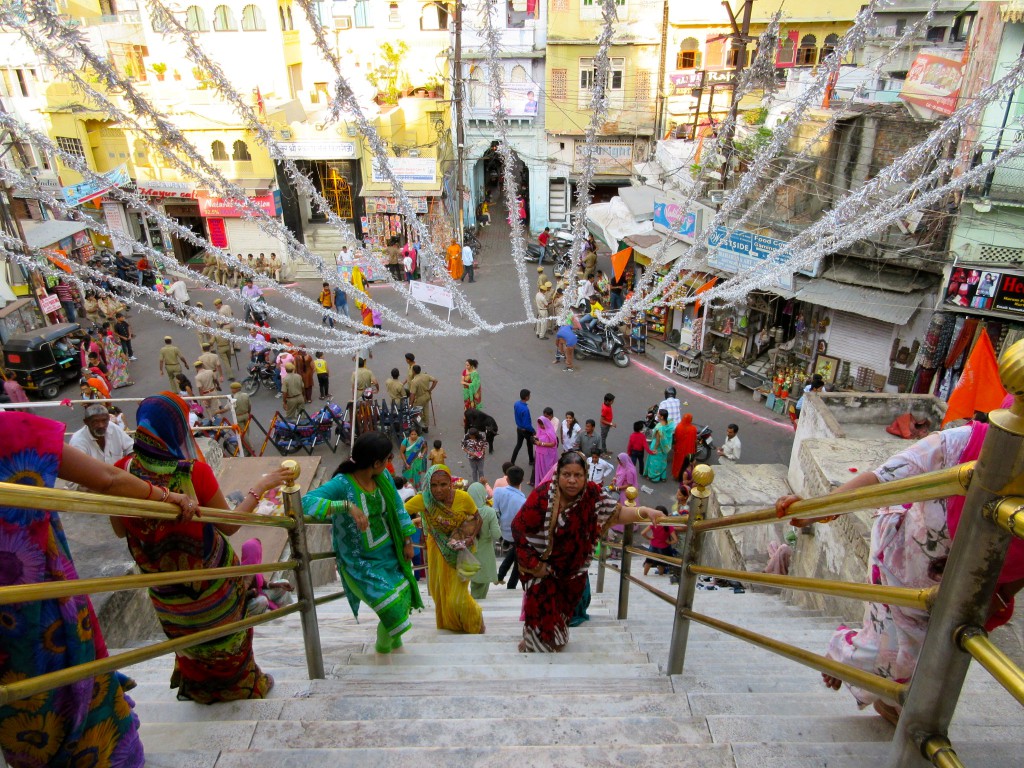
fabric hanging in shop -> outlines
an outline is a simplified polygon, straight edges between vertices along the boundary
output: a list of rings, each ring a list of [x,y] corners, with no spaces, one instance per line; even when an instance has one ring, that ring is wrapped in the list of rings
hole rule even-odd
[[[718,278],[716,275],[694,292],[696,293],[693,295],[699,295],[713,287],[718,282]],[[696,301],[694,307],[695,316],[700,313],[702,302]]]
[[[962,328],[956,340],[948,352],[943,366],[948,369],[953,367],[961,355],[968,347],[974,337],[979,321],[974,318],[966,318]]]
[[[987,333],[981,333],[971,352],[958,382],[950,396],[946,413],[942,422],[943,426],[956,419],[971,418],[977,410],[986,413],[998,407],[1007,394],[1001,383],[999,376],[999,367],[991,340]]]

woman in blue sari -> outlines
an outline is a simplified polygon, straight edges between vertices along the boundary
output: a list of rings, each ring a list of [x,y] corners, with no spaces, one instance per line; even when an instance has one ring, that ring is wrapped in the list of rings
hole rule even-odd
[[[671,450],[674,426],[668,419],[668,411],[661,408],[658,412],[658,422],[654,429],[653,434],[648,446],[648,457],[645,464],[644,475],[654,482],[662,482],[668,477],[668,457]]]
[[[422,479],[427,467],[426,459],[427,449],[427,443],[414,427],[401,445],[401,453],[405,466],[402,474],[417,492],[421,491]]]
[[[413,608],[422,608],[423,604],[411,567],[413,550],[411,538],[415,529],[394,486],[392,478],[386,467],[392,455],[391,439],[379,432],[374,431],[361,434],[355,441],[350,459],[343,462],[332,479],[303,497],[303,512],[324,521],[331,520],[333,527],[333,540],[339,573],[345,585],[347,596],[354,615],[358,616],[359,603],[364,602],[378,615],[379,622],[375,647],[378,653],[386,654],[402,646],[401,636],[411,627],[410,613]]]

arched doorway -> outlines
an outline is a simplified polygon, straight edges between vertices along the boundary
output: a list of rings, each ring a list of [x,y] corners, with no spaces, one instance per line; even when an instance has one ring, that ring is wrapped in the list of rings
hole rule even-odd
[[[493,222],[497,216],[503,217],[507,215],[505,207],[505,174],[504,161],[499,149],[499,140],[493,140],[473,167],[472,178],[475,202],[474,209],[474,221],[480,209],[480,205],[486,198],[491,206],[491,217]],[[512,154],[514,164],[513,177],[516,188],[516,197],[524,201],[528,222],[530,217],[530,185],[529,170],[514,148]]]

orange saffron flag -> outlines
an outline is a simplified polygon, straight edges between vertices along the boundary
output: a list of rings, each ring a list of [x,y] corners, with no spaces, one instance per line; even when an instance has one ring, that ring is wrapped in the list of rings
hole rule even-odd
[[[972,417],[976,411],[988,412],[999,407],[1007,394],[1000,381],[996,356],[988,333],[983,331],[978,338],[958,382],[949,398],[943,425],[953,420]]]

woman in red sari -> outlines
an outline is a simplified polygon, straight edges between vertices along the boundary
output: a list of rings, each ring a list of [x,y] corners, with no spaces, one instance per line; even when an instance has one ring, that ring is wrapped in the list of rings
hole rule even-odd
[[[586,586],[588,570],[598,538],[610,525],[639,522],[659,522],[666,515],[650,507],[623,507],[614,496],[607,494],[598,484],[587,481],[585,460],[579,452],[565,452],[559,459],[552,480],[537,486],[512,522],[512,531],[517,553],[517,560],[526,592],[524,600],[525,625],[519,648],[520,652],[558,652],[568,643],[568,622]]]
[[[675,427],[673,435],[673,449],[674,453],[671,470],[671,478],[682,481],[681,473],[692,463],[692,455],[696,452],[697,428],[692,424],[693,418],[690,412],[682,415],[680,423]]]

